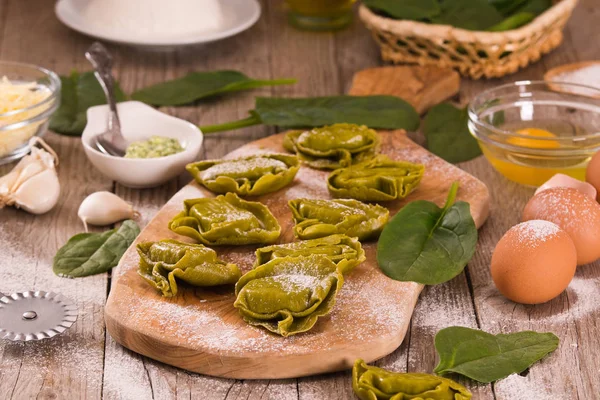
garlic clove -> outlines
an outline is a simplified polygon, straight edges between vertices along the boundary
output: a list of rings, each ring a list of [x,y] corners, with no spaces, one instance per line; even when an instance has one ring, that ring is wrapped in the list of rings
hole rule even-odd
[[[41,214],[46,212],[56,205],[60,192],[60,186],[56,172],[56,167],[58,163],[58,156],[40,137],[33,137],[29,142],[31,148],[29,154],[22,158],[12,171],[0,178],[0,208],[13,205],[35,214]],[[39,144],[40,148],[34,146]]]
[[[5,194],[9,193],[17,180],[18,180],[19,176],[18,172],[13,170],[7,174],[1,177],[0,178],[0,194]]]
[[[82,221],[87,232],[87,224],[103,226],[112,224],[125,219],[135,219],[140,215],[133,209],[132,205],[113,193],[106,191],[99,191],[91,194],[83,200],[78,211],[78,216]]]
[[[24,166],[18,173],[17,177],[12,184],[9,190],[15,192],[26,182],[30,179],[43,172],[43,171],[50,170],[44,165],[37,160]]]
[[[15,206],[33,214],[42,214],[47,212],[57,204],[60,193],[60,184],[56,173],[54,169],[46,169],[23,182],[12,196],[11,196]]]

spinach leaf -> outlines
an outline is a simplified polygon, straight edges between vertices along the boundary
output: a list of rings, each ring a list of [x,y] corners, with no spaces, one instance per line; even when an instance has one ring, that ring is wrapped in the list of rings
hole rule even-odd
[[[440,6],[437,0],[363,0],[363,4],[372,10],[393,18],[397,19],[420,20],[429,19],[440,14],[441,10]]]
[[[545,11],[552,6],[552,0],[528,0],[522,7],[517,10],[517,12],[528,12],[532,13],[537,16]]]
[[[534,13],[528,12],[519,12],[508,17],[501,22],[489,28],[488,27],[488,31],[497,32],[501,31],[505,31],[518,28],[532,21],[536,17]]]
[[[151,86],[140,90],[132,94],[132,99],[156,106],[178,106],[194,102],[201,99],[218,95],[230,92],[253,89],[258,87],[291,84],[296,83],[296,79],[262,80],[257,80],[250,78],[238,71],[222,70],[223,71],[203,72],[193,72],[183,77]]]
[[[470,30],[485,30],[490,27],[499,23],[503,20],[502,14],[486,0],[453,0],[451,1],[443,1],[441,4],[441,13],[432,18],[432,23],[450,25],[459,28]]]
[[[380,236],[377,248],[377,259],[379,267],[387,277],[401,281],[413,281],[423,284],[432,285],[446,282],[461,273],[475,252],[478,233],[468,203],[461,201],[454,203],[458,189],[458,183],[454,182],[450,189],[447,201],[444,207],[440,208],[432,202],[421,200],[411,202],[400,210],[385,226]]]
[[[559,343],[559,338],[551,333],[539,333],[531,331],[526,331],[509,334],[503,334],[493,335],[479,330],[455,326],[440,330],[435,337],[435,346],[440,358],[440,362],[434,370],[437,374],[443,375],[452,372],[460,374],[477,381],[487,383],[502,379],[514,373],[520,373],[542,358],[556,349]]]
[[[509,16],[525,3],[526,3],[530,0],[489,0],[489,3],[495,7],[503,16],[507,17]]]
[[[105,95],[93,72],[89,72],[79,73],[74,71],[68,76],[61,76],[61,99],[60,106],[50,119],[49,125],[49,129],[61,134],[78,136],[82,133],[87,121],[86,112],[89,107],[106,104]],[[115,85],[115,94],[117,102],[126,100],[126,96],[116,82]]]
[[[468,121],[468,112],[467,108],[459,109],[448,103],[443,103],[435,106],[430,109],[423,122],[423,132],[426,138],[429,151],[437,155],[447,161],[453,163],[463,162],[477,157],[482,154],[477,141],[470,133],[467,125]]]
[[[126,220],[118,229],[114,229],[101,233],[84,233],[78,234],[69,239],[67,243],[62,247],[58,251],[54,258],[53,265],[53,270],[56,275],[64,277],[81,277],[98,274],[105,272],[116,266],[124,253],[141,231],[135,222],[131,220]]]
[[[199,127],[205,133],[209,133],[236,129],[261,123],[286,128],[316,127],[344,122],[365,125],[371,128],[388,129],[405,129],[411,131],[417,130],[419,123],[419,115],[411,105],[398,97],[390,96],[374,95],[376,96],[338,96],[307,98],[273,98],[257,97],[255,110],[250,111],[250,117],[242,120],[222,124]]]

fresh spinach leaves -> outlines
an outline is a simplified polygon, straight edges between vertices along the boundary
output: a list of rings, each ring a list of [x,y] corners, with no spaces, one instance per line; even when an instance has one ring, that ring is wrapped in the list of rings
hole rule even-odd
[[[49,129],[61,134],[77,136],[81,134],[87,122],[86,112],[89,107],[106,104],[106,99],[104,93],[93,72],[89,72],[79,73],[74,71],[68,76],[61,76],[61,97],[60,106],[50,119],[49,125]],[[117,102],[126,100],[126,96],[116,82],[115,85],[115,94]]]
[[[539,333],[531,331],[495,335],[478,330],[455,326],[440,330],[435,337],[435,348],[439,355],[440,361],[434,371],[438,374],[457,373],[480,382],[489,383],[506,377],[514,373],[520,373],[542,358],[556,349],[559,343],[559,338],[551,333]]]
[[[419,115],[411,105],[398,97],[390,96],[374,95],[376,96],[337,96],[306,98],[273,98],[257,97],[255,110],[250,111],[250,117],[242,120],[222,124],[199,127],[205,133],[209,133],[230,130],[252,125],[263,124],[286,128],[315,127],[345,122],[363,125],[376,129],[405,129],[411,131],[417,130],[419,123]]]
[[[124,253],[141,231],[135,222],[131,220],[126,220],[120,227],[101,233],[84,233],[78,234],[69,239],[67,243],[62,247],[58,251],[54,258],[53,265],[53,270],[55,274],[63,277],[81,277],[103,273],[111,269],[116,266]]]
[[[209,97],[231,92],[273,85],[291,84],[297,81],[293,79],[265,80],[252,79],[237,71],[215,71],[213,72],[193,72],[184,77],[145,88],[138,91],[132,95],[132,99],[158,106],[173,106],[186,104]],[[74,71],[68,76],[61,76],[61,104],[50,120],[49,129],[61,134],[77,136],[81,135],[87,122],[86,112],[89,107],[106,104],[105,95],[93,72],[78,73]],[[115,82],[115,92],[117,102],[128,100],[127,96]]]
[[[432,18],[440,14],[441,8],[437,0],[397,0],[393,1],[387,0],[363,0],[363,4],[370,8],[393,18],[399,19],[420,20]]]
[[[517,28],[528,23],[540,14],[552,6],[552,0],[421,0],[364,0],[364,4],[375,12],[390,18],[411,20],[448,25],[463,29],[483,31],[504,31]]]
[[[470,160],[482,154],[477,141],[470,133],[468,127],[468,112],[467,108],[459,109],[448,103],[443,103],[435,106],[430,109],[423,122],[423,132],[426,138],[428,150],[449,162],[454,163],[462,162]]]
[[[450,25],[458,28],[481,31],[486,29],[499,23],[503,20],[503,16],[486,0],[452,0],[441,2],[441,13],[430,20],[436,24]]]
[[[505,17],[509,16],[518,10],[520,7],[529,2],[529,0],[489,0],[489,3],[493,6]]]
[[[154,85],[140,90],[132,94],[132,99],[156,106],[177,106],[191,103],[206,98],[230,92],[245,90],[267,86],[291,84],[296,83],[296,79],[256,80],[248,77],[241,72],[228,70],[223,71],[201,72],[193,72],[183,77]]]
[[[430,201],[420,200],[411,202],[404,207],[390,220],[381,233],[377,248],[377,259],[379,267],[387,277],[401,281],[413,281],[423,284],[432,285],[446,282],[461,273],[475,252],[478,234],[476,226],[470,212],[470,205],[464,201],[455,202],[459,184],[455,182],[450,189],[446,203],[442,209]]]
[[[530,22],[535,18],[535,14],[528,12],[520,12],[508,17],[499,23],[487,29],[490,31],[504,31],[508,30],[515,29],[526,24]]]

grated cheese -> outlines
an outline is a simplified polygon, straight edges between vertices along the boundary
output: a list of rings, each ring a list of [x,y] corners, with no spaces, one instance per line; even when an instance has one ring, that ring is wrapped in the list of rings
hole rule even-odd
[[[51,92],[45,88],[41,88],[36,82],[12,82],[6,77],[0,78],[0,128],[5,127],[20,122],[25,121],[41,113],[49,107],[49,104],[45,104],[27,111],[19,112],[17,111],[35,105],[41,102],[50,96]],[[4,131],[0,131],[0,157],[3,157],[25,144],[37,131],[40,125],[46,121],[39,121],[20,128]],[[4,115],[13,112],[15,114]]]

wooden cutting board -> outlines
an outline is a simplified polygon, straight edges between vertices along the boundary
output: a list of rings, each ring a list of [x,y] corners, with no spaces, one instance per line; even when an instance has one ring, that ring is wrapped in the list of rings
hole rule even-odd
[[[113,282],[105,310],[107,330],[117,342],[134,351],[174,366],[209,375],[241,379],[270,379],[299,377],[351,368],[355,358],[361,358],[370,362],[393,352],[402,342],[422,286],[415,283],[394,281],[381,273],[376,262],[376,242],[363,243],[368,259],[345,277],[345,283],[337,298],[337,302],[331,314],[320,319],[310,332],[284,338],[244,323],[233,304],[235,298],[232,287],[195,289],[186,287],[176,298],[164,298],[137,275],[138,256],[134,245],[128,249],[113,273]],[[489,211],[489,194],[486,186],[474,177],[436,157],[412,142],[403,131],[381,132],[382,152],[394,159],[423,163],[427,169],[420,185],[405,201],[386,203],[393,215],[408,201],[424,199],[443,205],[452,182],[460,181],[458,198],[471,203],[471,211],[478,227],[484,223]],[[281,243],[293,241],[293,222],[286,202],[299,197],[329,198],[326,186],[327,172],[301,167],[293,183],[278,192],[255,198],[268,206],[282,226]],[[191,183],[178,192],[159,212],[141,233],[136,242],[172,238],[188,240],[169,231],[166,224],[182,209],[183,199],[215,196],[197,184]],[[252,268],[255,246],[214,248],[223,260],[236,263],[244,272]],[[253,142],[229,154],[227,158],[272,151],[282,152],[283,133]]]

